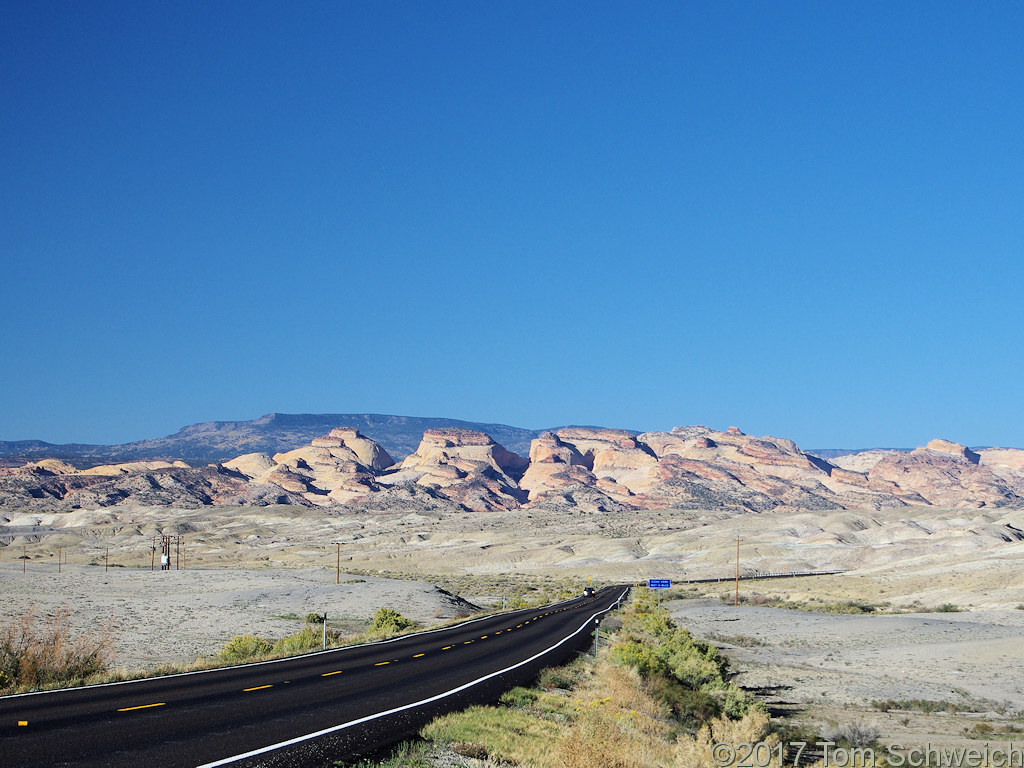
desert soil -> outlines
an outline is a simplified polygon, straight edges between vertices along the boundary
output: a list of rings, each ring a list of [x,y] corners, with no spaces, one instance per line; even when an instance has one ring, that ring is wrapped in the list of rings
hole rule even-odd
[[[889,615],[836,615],[787,609],[730,605],[715,599],[674,600],[667,606],[679,624],[719,646],[731,660],[739,686],[767,691],[770,705],[793,711],[795,719],[819,733],[856,721],[877,729],[884,743],[978,745],[978,739],[964,736],[979,724],[999,734],[1022,725],[1013,715],[1024,710],[1024,665],[1019,664],[1024,625],[1024,610],[1000,609]],[[961,713],[881,712],[876,703],[883,700],[906,701],[952,702],[965,710]]]
[[[41,618],[68,604],[74,629],[97,634],[109,627],[117,667],[142,670],[166,663],[179,664],[216,654],[236,635],[252,634],[273,640],[302,629],[307,613],[327,614],[330,628],[351,633],[363,631],[378,607],[389,607],[424,625],[468,613],[475,607],[428,584],[342,574],[342,584],[335,584],[336,572],[323,569],[239,569],[151,571],[139,568],[112,568],[106,573],[103,567],[64,565],[59,574],[53,564],[36,564],[23,573],[20,565],[4,564],[0,569],[0,587],[3,597],[0,620],[32,610]]]

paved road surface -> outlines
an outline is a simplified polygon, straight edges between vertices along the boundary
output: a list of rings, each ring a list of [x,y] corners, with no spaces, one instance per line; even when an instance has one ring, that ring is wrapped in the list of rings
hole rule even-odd
[[[271,662],[115,684],[0,698],[0,764],[5,768],[84,766],[186,768],[221,765],[326,768],[334,759],[351,758],[412,734],[438,714],[494,700],[506,689],[532,680],[542,668],[561,663],[591,646],[593,625],[628,591],[623,586],[539,609],[510,612],[397,639]]]

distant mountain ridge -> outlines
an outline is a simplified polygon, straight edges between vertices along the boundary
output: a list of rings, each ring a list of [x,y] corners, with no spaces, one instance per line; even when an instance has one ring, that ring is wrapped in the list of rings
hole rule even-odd
[[[38,440],[0,441],[0,459],[10,466],[45,457],[60,459],[79,467],[118,462],[181,459],[194,464],[221,462],[245,453],[258,452],[270,454],[292,450],[337,427],[351,426],[386,449],[394,458],[400,459],[414,452],[427,429],[458,428],[484,432],[511,451],[523,455],[528,453],[531,441],[546,430],[532,430],[503,424],[470,422],[456,419],[375,414],[298,414],[270,413],[253,420],[203,422],[187,426],[169,436],[117,445],[53,444]]]

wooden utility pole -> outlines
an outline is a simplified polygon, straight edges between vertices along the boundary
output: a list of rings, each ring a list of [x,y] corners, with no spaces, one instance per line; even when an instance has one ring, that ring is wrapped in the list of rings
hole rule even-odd
[[[156,541],[155,535],[152,540],[151,553],[151,571],[155,570],[155,563]]]
[[[736,560],[735,583],[735,592],[734,607],[738,607],[739,577],[740,547],[741,538],[737,536],[736,543]]]

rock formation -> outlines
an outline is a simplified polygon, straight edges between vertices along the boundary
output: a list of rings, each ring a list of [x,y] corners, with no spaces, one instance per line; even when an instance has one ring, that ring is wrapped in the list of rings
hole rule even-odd
[[[700,425],[637,435],[628,431],[573,427],[544,432],[531,442],[528,459],[506,450],[485,433],[461,428],[427,429],[415,452],[396,465],[386,450],[351,427],[339,427],[305,445],[272,455],[250,452],[223,463],[193,468],[180,461],[149,461],[97,466],[84,471],[52,458],[0,470],[0,507],[63,511],[135,504],[171,506],[297,504],[309,507],[373,509],[377,510],[426,508],[485,512],[538,504],[539,508],[618,513],[647,509],[800,510],[849,510],[911,505],[950,507],[1024,507],[1024,450],[997,448],[975,451],[949,440],[935,440],[913,451],[872,451],[829,461],[801,450],[791,439],[749,436],[734,426],[723,432]]]
[[[523,498],[518,482],[527,464],[525,459],[507,451],[484,433],[459,428],[427,429],[417,450],[391,471],[378,476],[378,482],[385,487],[394,487],[413,483],[435,489],[439,494],[468,508],[482,510],[518,508]]]

